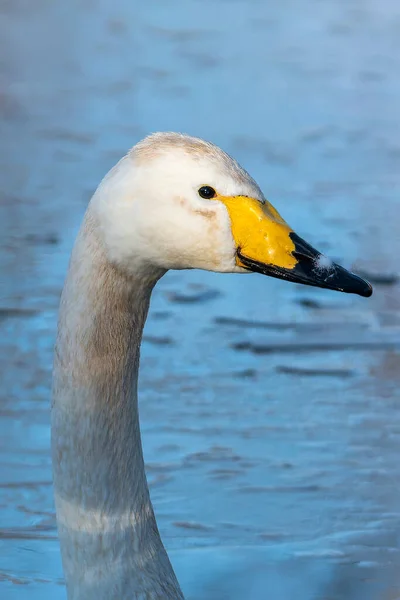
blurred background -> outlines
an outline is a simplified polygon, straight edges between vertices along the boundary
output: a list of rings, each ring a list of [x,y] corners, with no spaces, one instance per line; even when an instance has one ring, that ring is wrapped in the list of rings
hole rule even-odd
[[[53,504],[49,447],[49,404],[53,348],[58,303],[71,247],[90,196],[107,170],[144,135],[157,130],[177,130],[210,139],[235,156],[260,184],[268,198],[302,237],[346,266],[370,276],[376,291],[370,300],[295,285],[254,275],[244,278],[196,271],[168,273],[156,288],[145,333],[140,380],[140,409],[149,484],[161,534],[188,600],[394,600],[400,598],[399,384],[400,380],[399,215],[400,168],[400,6],[397,0],[280,0],[205,0],[135,3],[130,0],[0,0],[0,357],[1,363],[0,422],[0,597],[5,600],[65,599]]]

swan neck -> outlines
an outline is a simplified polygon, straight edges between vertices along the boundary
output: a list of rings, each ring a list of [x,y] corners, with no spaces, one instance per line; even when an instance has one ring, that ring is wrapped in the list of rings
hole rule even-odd
[[[108,262],[102,247],[100,231],[89,209],[73,250],[69,270],[61,299],[53,378],[52,429],[52,453],[56,510],[65,579],[69,600],[153,598],[183,598],[159,535],[146,481],[138,417],[137,390],[140,344],[153,287],[163,273],[144,268],[139,264],[128,277]]]

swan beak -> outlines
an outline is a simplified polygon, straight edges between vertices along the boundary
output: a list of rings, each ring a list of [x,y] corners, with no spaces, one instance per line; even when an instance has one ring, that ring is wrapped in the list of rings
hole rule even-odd
[[[316,250],[293,231],[270,203],[243,196],[234,197],[218,197],[226,205],[231,220],[232,234],[237,248],[236,261],[237,265],[248,270],[293,282],[349,293],[357,294],[364,297],[370,297],[373,290],[371,284],[336,264]]]

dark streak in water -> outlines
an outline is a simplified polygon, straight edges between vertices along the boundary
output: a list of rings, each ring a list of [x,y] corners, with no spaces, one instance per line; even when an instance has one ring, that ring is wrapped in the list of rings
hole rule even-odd
[[[35,529],[25,529],[21,530],[12,528],[8,529],[0,529],[0,540],[44,540],[55,541],[59,538],[55,534],[41,533],[43,531],[48,531],[38,527]],[[52,527],[51,530],[55,530]]]
[[[171,292],[167,294],[167,299],[171,302],[182,304],[190,304],[201,303],[209,301],[214,299],[221,295],[220,291],[211,289],[206,291],[195,294],[181,294],[177,292]]]
[[[296,322],[292,321],[284,322],[273,322],[255,321],[236,318],[224,317],[215,317],[214,322],[221,325],[231,326],[246,329],[261,329],[281,331],[296,331],[309,333],[311,331],[325,331],[328,329],[336,329],[341,328],[346,331],[350,328],[362,329],[366,328],[366,324],[361,322],[352,322],[354,323],[332,321],[328,322],[316,321],[318,322]]]
[[[244,370],[238,371],[233,374],[234,377],[239,378],[255,378],[257,375],[257,371],[254,369],[249,368]]]
[[[323,305],[315,300],[308,298],[301,298],[295,301],[300,305],[306,308],[316,309],[319,309],[323,308]]]
[[[155,345],[163,346],[167,345],[171,345],[175,342],[170,337],[166,336],[156,336],[147,335],[143,336],[143,342],[146,342]]]
[[[24,308],[8,307],[2,307],[0,310],[0,320],[11,318],[30,317],[35,316],[40,312],[35,309]]]
[[[344,351],[349,350],[356,351],[379,350],[387,350],[400,348],[400,338],[384,339],[375,339],[358,340],[351,339],[345,340],[338,339],[338,340],[321,339],[302,341],[290,340],[292,341],[283,341],[279,340],[262,343],[254,343],[246,341],[236,343],[231,345],[234,350],[241,351],[247,351],[256,354],[287,353],[298,353],[336,351]]]
[[[200,523],[192,522],[174,522],[173,524],[175,527],[192,530],[203,531],[211,531],[212,529],[211,527],[204,525]]]
[[[272,492],[287,493],[299,492],[303,493],[318,492],[325,490],[322,486],[316,485],[306,485],[290,486],[292,485],[285,486],[281,486],[250,486],[242,487],[238,490],[242,493],[274,493]]]
[[[264,329],[277,330],[288,330],[296,328],[296,323],[290,323],[292,322],[284,323],[257,321],[236,318],[226,317],[221,317],[216,317],[214,320],[215,323],[221,325],[234,326],[244,328]]]
[[[331,377],[349,377],[354,375],[354,371],[347,369],[314,369],[297,367],[293,367],[282,365],[276,367],[276,371],[280,373],[292,375],[318,376]]]
[[[59,244],[59,236],[54,233],[50,233],[42,235],[29,233],[25,236],[25,240],[29,243],[36,244],[40,244],[55,245]]]
[[[32,489],[36,489],[45,486],[52,486],[52,481],[38,481],[34,482],[30,481],[25,482],[0,482],[0,488],[5,489],[16,489],[21,488]]]

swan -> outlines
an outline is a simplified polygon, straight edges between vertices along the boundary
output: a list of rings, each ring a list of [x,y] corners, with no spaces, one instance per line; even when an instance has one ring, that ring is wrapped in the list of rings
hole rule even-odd
[[[197,138],[175,133],[157,133],[149,136],[132,148],[103,179],[90,201],[74,246],[61,298],[54,361],[51,419],[52,457],[56,515],[68,600],[174,600],[184,598],[159,534],[146,480],[138,415],[137,386],[141,338],[154,285],[170,269],[199,269],[228,273],[259,273],[296,282],[369,297],[373,291],[370,284],[324,257],[295,233],[266,199],[256,182],[236,161],[215,145]]]

